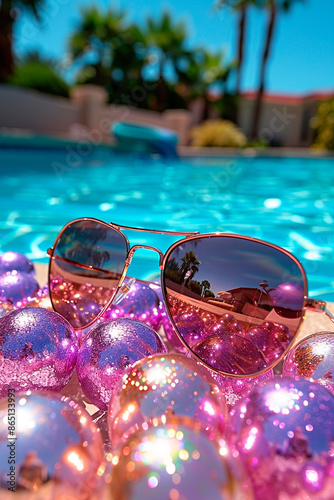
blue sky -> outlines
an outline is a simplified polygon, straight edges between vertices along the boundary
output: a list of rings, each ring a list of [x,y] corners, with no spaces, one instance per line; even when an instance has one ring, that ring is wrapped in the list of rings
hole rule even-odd
[[[334,16],[334,0],[298,0],[288,14],[283,13],[279,15],[267,78],[267,89],[272,92],[295,93],[304,93],[321,90],[334,90],[334,60],[333,56],[334,40],[333,20]],[[126,8],[130,20],[142,23],[147,15],[157,15],[166,7],[176,19],[185,19],[189,27],[189,42],[192,47],[203,46],[213,49],[224,48],[227,58],[233,57],[237,32],[237,19],[228,9],[218,12],[213,6],[213,1],[206,0],[118,0],[99,0],[94,3],[105,9],[109,4]],[[15,34],[15,48],[18,54],[23,54],[29,50],[36,49],[47,55],[59,59],[65,58],[67,50],[66,41],[78,21],[79,7],[93,4],[92,0],[46,0],[46,6],[42,14],[43,21],[41,27],[29,16],[23,14],[17,22]],[[251,90],[257,87],[260,57],[266,18],[265,14],[253,9],[251,13],[248,26],[246,55],[247,63],[244,70],[242,86],[244,90]]]

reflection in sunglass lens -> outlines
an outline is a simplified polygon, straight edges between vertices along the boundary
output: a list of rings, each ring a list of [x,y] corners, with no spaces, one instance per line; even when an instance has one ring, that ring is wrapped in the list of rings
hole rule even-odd
[[[127,245],[124,236],[103,223],[91,220],[74,221],[63,231],[56,245],[50,265],[50,289],[52,302],[55,310],[64,316],[74,327],[83,328],[95,318],[108,303],[114,294],[124,269],[127,252]]]
[[[165,267],[164,286],[167,303],[171,317],[179,333],[190,349],[211,367],[229,374],[240,375],[253,375],[275,364],[291,343],[301,321],[303,304],[307,287],[301,265],[289,255],[272,246],[246,238],[218,235],[181,242],[178,246],[174,247],[168,256]]]

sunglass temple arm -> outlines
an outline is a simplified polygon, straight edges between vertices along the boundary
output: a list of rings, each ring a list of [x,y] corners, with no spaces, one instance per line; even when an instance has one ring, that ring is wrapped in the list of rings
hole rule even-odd
[[[141,228],[126,226],[115,224],[112,222],[110,223],[114,228],[128,230],[132,230],[140,232],[146,232],[165,235],[173,235],[190,237],[191,236],[198,235],[199,233],[198,231],[190,232],[168,231],[170,230],[157,230]]]
[[[326,314],[330,320],[334,323],[334,316],[328,309],[325,301],[320,300],[312,298],[307,298],[305,301],[304,308],[302,309],[307,310],[312,310],[316,312],[321,312]]]

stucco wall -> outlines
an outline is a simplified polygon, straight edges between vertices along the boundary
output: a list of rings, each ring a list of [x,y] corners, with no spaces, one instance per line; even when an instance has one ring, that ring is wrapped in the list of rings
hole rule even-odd
[[[112,105],[106,104],[107,96],[104,90],[98,87],[88,85],[75,88],[71,94],[71,98],[69,99],[48,95],[35,91],[0,84],[0,128],[6,128],[27,130],[48,135],[62,135],[74,137],[82,132],[82,127],[86,127],[90,132],[91,137],[98,142],[106,142],[111,141],[110,130],[110,124],[114,121],[129,121],[144,124],[158,126],[171,129],[178,133],[180,146],[186,144],[190,118],[190,113],[185,110],[170,110],[162,114],[151,111],[141,110],[130,106]]]
[[[0,128],[12,128],[33,130],[39,133],[50,134],[63,134],[67,132],[72,124],[81,122],[80,112],[80,108],[67,99],[59,97],[55,97],[31,90],[26,90],[12,86],[0,85]]]

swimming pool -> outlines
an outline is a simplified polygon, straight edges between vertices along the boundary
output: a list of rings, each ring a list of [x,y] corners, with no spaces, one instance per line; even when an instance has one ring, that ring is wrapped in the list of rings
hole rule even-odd
[[[334,159],[324,158],[317,159],[252,157],[232,158],[211,157],[185,158],[180,161],[167,162],[157,158],[125,156],[105,148],[91,149],[82,145],[78,148],[56,149],[0,149],[0,175],[1,179],[0,220],[1,251],[13,250],[25,253],[32,259],[47,263],[46,249],[52,245],[60,228],[71,219],[88,216],[125,225],[162,229],[208,232],[217,231],[232,232],[260,238],[282,246],[295,254],[305,267],[309,280],[310,295],[334,301]],[[138,277],[154,278],[158,271],[158,259],[154,252],[139,250],[131,265],[131,272]],[[137,232],[135,240],[131,233],[131,242],[154,244],[165,250],[178,238],[145,235]]]

